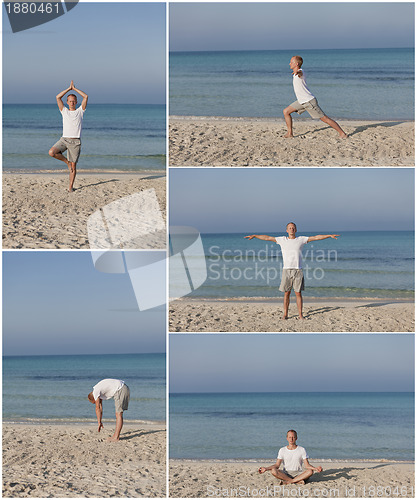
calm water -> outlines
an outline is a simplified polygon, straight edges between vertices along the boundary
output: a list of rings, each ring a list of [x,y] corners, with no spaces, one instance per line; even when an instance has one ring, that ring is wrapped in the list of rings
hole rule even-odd
[[[279,448],[287,444],[285,437],[287,430],[295,428],[298,433],[298,443],[306,448],[311,458],[322,459],[369,459],[414,460],[414,393],[234,393],[224,394],[170,394],[170,457],[175,458],[202,459],[267,459],[272,463],[275,459]]]
[[[271,51],[195,52],[175,52],[170,54],[170,115],[179,115],[247,117],[283,117],[282,110],[295,100],[289,63],[290,58],[295,55],[293,51]],[[414,49],[354,49],[348,50],[303,50],[298,52],[303,58],[309,88],[317,98],[325,113],[334,118],[343,119],[391,120],[414,119]]]
[[[69,422],[95,422],[94,408],[86,397],[96,383],[105,378],[118,378],[124,380],[130,389],[131,397],[128,409],[125,416],[126,420],[143,420],[160,421],[165,420],[165,354],[129,354],[125,355],[41,356],[3,357],[3,420],[17,422],[40,422],[46,420]],[[103,402],[104,419],[114,419],[114,401]]]
[[[82,148],[79,164],[79,169],[96,170],[124,170],[128,171],[155,170],[165,169],[165,105],[114,105],[89,104],[84,116],[82,135]],[[4,104],[3,109],[3,170],[8,171],[26,170],[30,171],[60,170],[66,165],[48,156],[48,152],[52,145],[59,140],[62,133],[62,117],[56,104],[29,105]]]
[[[410,231],[387,232],[376,231],[374,232],[342,232],[341,237],[336,240],[330,239],[306,244],[303,249],[306,288],[303,295],[313,297],[361,297],[414,299],[414,232]],[[255,239],[248,241],[243,234],[203,234],[202,238],[206,259],[207,273],[208,277],[203,285],[192,293],[192,297],[222,298],[227,297],[279,297],[284,295],[278,289],[281,277],[282,263],[280,245]],[[170,297],[178,297],[175,284],[179,277],[171,274]],[[266,232],[271,235],[282,235],[272,232]],[[314,233],[299,234],[309,236]]]

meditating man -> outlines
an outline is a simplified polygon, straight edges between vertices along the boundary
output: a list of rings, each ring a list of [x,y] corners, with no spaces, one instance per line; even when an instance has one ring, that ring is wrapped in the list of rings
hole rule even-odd
[[[88,394],[88,398],[91,403],[95,404],[95,408],[98,424],[98,433],[104,427],[102,421],[103,410],[102,405],[102,400],[107,400],[113,398],[115,402],[116,422],[116,426],[115,431],[112,437],[108,438],[108,441],[119,441],[120,435],[123,425],[123,411],[127,410],[130,398],[130,392],[129,388],[124,381],[116,379],[103,379],[93,387],[93,391]]]
[[[305,74],[301,67],[303,63],[303,60],[301,56],[294,56],[290,61],[290,67],[293,72],[293,84],[294,90],[297,100],[287,107],[283,111],[287,128],[286,138],[292,138],[293,136],[292,119],[291,114],[295,112],[301,114],[305,111],[307,111],[313,119],[319,119],[330,126],[337,131],[340,137],[346,139],[348,136],[341,128],[336,121],[326,116],[318,104],[317,100],[307,87],[306,82]]]
[[[304,277],[302,267],[302,257],[301,250],[304,245],[313,241],[323,240],[329,238],[337,239],[339,235],[335,234],[319,235],[309,237],[305,236],[296,237],[297,228],[295,223],[291,222],[286,225],[286,231],[289,237],[274,237],[266,235],[256,235],[244,236],[250,240],[255,238],[276,243],[281,246],[283,261],[283,266],[281,282],[279,290],[284,292],[284,310],[283,319],[287,319],[290,300],[291,289],[294,289],[299,315],[299,319],[304,319],[303,312],[303,305],[302,290],[304,290]]]
[[[61,139],[56,143],[52,147],[49,151],[50,156],[66,163],[69,169],[70,177],[69,188],[69,192],[74,191],[73,187],[76,174],[76,166],[80,155],[81,147],[81,132],[84,113],[87,106],[88,99],[88,95],[75,87],[73,81],[71,81],[70,87],[62,91],[56,97],[57,104],[62,115],[63,121],[63,133]],[[77,99],[76,94],[69,94],[67,98],[68,109],[65,107],[62,101],[62,97],[71,90],[80,94],[83,98],[81,105],[76,109]],[[66,158],[62,153],[68,150]]]
[[[267,471],[271,471],[272,475],[276,477],[280,482],[280,484],[305,484],[315,471],[318,473],[322,472],[322,467],[315,467],[310,464],[308,460],[306,449],[296,444],[297,438],[297,432],[294,430],[288,430],[286,438],[288,442],[288,445],[280,449],[278,455],[276,463],[269,467],[262,467],[257,470],[261,474]],[[283,465],[283,470],[279,470],[282,463]],[[305,469],[303,472],[303,465]]]

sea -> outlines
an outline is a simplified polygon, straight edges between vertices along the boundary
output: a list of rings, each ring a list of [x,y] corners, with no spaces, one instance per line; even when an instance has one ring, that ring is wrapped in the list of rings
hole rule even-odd
[[[83,122],[82,139],[82,149],[78,167],[87,171],[123,171],[134,172],[146,170],[165,170],[166,154],[166,113],[164,105],[154,105],[88,104]],[[66,168],[65,164],[50,157],[47,152],[60,139],[62,132],[62,117],[56,104],[3,104],[3,172],[50,172],[59,171]]]
[[[343,231],[337,240],[328,239],[307,244],[303,247],[305,286],[304,296],[317,298],[324,297],[397,299],[414,300],[414,231]],[[201,234],[208,279],[188,297],[217,299],[232,298],[271,298],[284,296],[279,290],[282,267],[282,257],[279,245],[256,239],[248,240],[243,237],[249,233],[238,233],[234,234]],[[180,296],[176,283],[182,284],[182,275],[170,274],[170,294],[172,298]],[[318,233],[305,232],[301,235],[310,236]],[[273,231],[264,234],[275,235]]]
[[[397,49],[371,49],[291,50],[194,52],[170,52],[170,115],[183,116],[202,116],[283,118],[282,110],[295,100],[292,83],[292,73],[289,67],[291,56],[302,55],[308,85],[326,114],[336,119],[373,120],[414,120],[414,48]],[[298,115],[295,119],[309,119]]]
[[[275,461],[279,448],[287,444],[285,439],[287,430],[294,429],[298,432],[298,444],[304,446],[312,459],[327,460],[371,460],[414,461],[414,393],[295,393],[281,392],[277,393],[214,393],[170,394],[170,458],[197,460],[206,459],[229,460],[266,460],[267,465]]]
[[[39,424],[45,423],[80,424],[96,422],[94,407],[87,399],[88,394],[96,383],[105,378],[116,378],[124,380],[130,389],[130,399],[129,408],[125,413],[125,420],[131,422],[140,422],[144,421],[163,422],[166,416],[165,354],[84,355],[13,356],[3,356],[3,422]],[[103,401],[103,421],[114,421],[114,401]]]

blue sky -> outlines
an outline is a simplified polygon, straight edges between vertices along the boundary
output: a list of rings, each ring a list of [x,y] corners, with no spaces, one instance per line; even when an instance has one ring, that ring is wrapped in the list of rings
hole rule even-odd
[[[77,354],[108,354],[152,352],[165,352],[165,315],[163,306],[145,311],[139,311],[132,286],[128,274],[110,274],[96,271],[89,251],[64,252],[60,251],[4,251],[3,256],[3,355]],[[162,276],[154,282],[166,286]]]
[[[170,334],[170,392],[279,392],[289,390],[297,392],[377,392],[414,391],[414,336],[406,334],[270,334],[212,334],[206,335]]]
[[[282,231],[288,221],[295,221],[300,231],[399,230],[414,230],[414,169],[390,168],[265,168],[261,169],[241,168],[209,168],[203,169],[177,168],[170,171],[170,224],[193,226],[201,232],[261,233],[271,231]]]
[[[414,46],[414,6],[412,2],[368,3],[363,2],[261,3],[245,2],[226,3],[170,3],[170,51],[226,50],[258,50],[364,48],[393,48]]]
[[[62,90],[66,89],[73,79],[76,86],[88,94],[90,103],[115,103],[164,104],[166,95],[165,86],[166,18],[165,5],[161,3],[102,3],[81,2],[63,16],[38,27],[12,34],[8,19],[3,9],[3,98],[5,103],[55,103],[55,96]]]

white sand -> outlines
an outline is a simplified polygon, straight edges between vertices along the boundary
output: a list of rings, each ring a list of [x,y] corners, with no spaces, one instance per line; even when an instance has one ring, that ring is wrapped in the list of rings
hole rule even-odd
[[[114,422],[104,423],[104,430],[98,433],[96,425],[31,425],[3,424],[3,497],[166,497],[166,433],[165,426],[151,423],[130,424],[126,423],[122,429],[121,440],[116,443],[110,443],[105,440],[114,432]]]
[[[344,497],[369,498],[388,497],[397,498],[414,497],[414,463],[360,462],[353,462],[335,463],[310,460],[314,466],[322,466],[324,470],[319,474],[314,474],[306,485],[279,486],[278,481],[268,472],[260,475],[257,471],[260,466],[270,465],[273,463],[228,463],[204,461],[193,462],[189,461],[171,460],[170,465],[170,479],[169,488],[171,497],[204,497],[219,498],[223,497],[240,498],[260,497],[271,498],[335,498]]]
[[[339,166],[414,166],[415,152],[414,122],[340,121],[339,123],[349,136],[347,140],[340,139],[335,131],[320,121],[294,119],[294,138],[285,140],[286,127],[283,119],[270,120],[254,119],[217,119],[206,117],[170,118],[169,144],[169,166]]]
[[[289,311],[289,317],[286,321],[282,319],[283,314],[282,300],[259,301],[235,300],[200,300],[180,299],[170,302],[169,314],[170,332],[414,332],[414,316],[415,308],[414,303],[405,303],[386,300],[368,300],[364,299],[354,300],[339,300],[331,299],[314,302],[305,301],[303,310],[306,320],[299,320],[294,296]]]
[[[3,174],[3,248],[32,249],[51,248],[73,249],[90,248],[87,231],[87,221],[90,215],[109,204],[130,195],[151,189],[155,190],[162,216],[166,221],[166,178],[164,173],[132,174],[115,173],[107,174],[90,174],[81,172],[77,175],[74,192],[68,193],[68,174]],[[140,246],[135,244],[135,248],[148,248],[157,249],[166,247],[166,231],[159,231],[147,238]],[[128,245],[122,248],[132,248]]]

